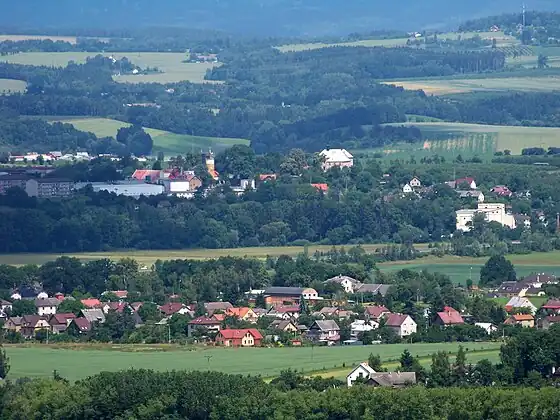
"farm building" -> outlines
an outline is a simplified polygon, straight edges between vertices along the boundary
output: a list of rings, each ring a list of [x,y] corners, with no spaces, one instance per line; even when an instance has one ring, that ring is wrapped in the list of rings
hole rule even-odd
[[[324,160],[322,167],[323,170],[326,171],[334,167],[352,167],[354,162],[353,161],[353,156],[345,149],[325,149],[319,153]]]

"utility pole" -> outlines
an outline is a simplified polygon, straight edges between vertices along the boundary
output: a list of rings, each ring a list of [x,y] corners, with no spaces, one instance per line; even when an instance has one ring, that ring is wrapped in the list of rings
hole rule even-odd
[[[167,324],[168,330],[168,344],[171,344],[171,332],[170,325],[169,323]]]

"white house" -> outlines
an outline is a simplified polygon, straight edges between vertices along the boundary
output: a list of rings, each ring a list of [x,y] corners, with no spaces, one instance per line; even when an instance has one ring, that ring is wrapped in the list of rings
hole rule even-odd
[[[413,191],[413,189],[410,184],[406,183],[402,188],[403,193],[407,193],[406,194],[414,192]]]
[[[478,203],[477,209],[463,209],[456,211],[456,229],[465,232],[470,231],[472,227],[471,224],[476,214],[483,214],[486,221],[489,222],[496,222],[511,229],[515,229],[516,223],[514,216],[505,212],[505,204],[499,203]]]
[[[356,380],[361,377],[365,379],[369,378],[370,374],[377,372],[369,366],[367,362],[362,362],[347,375],[347,387],[351,387]]]
[[[526,297],[514,296],[505,304],[506,311],[511,311],[512,309],[519,308],[526,308],[530,310],[533,315],[537,312],[537,307],[527,298]]]
[[[350,324],[351,333],[351,337],[358,340],[359,335],[365,332],[371,331],[378,328],[380,324],[375,321],[356,320]]]
[[[408,184],[409,185],[413,188],[420,188],[422,185],[421,181],[416,177],[415,177],[411,179]]]
[[[48,315],[52,315],[56,314],[57,308],[60,303],[59,299],[53,298],[45,298],[43,299],[36,299],[34,303],[37,309],[37,314],[40,316]]]
[[[325,280],[324,283],[334,283],[339,284],[343,288],[345,292],[351,294],[355,292],[359,287],[362,283],[357,280],[352,278],[348,276],[338,275],[338,276]]]
[[[497,331],[498,329],[494,324],[490,323],[487,323],[480,322],[473,324],[485,330],[489,335]]]
[[[484,194],[480,191],[476,190],[456,190],[456,191],[460,198],[474,198],[480,203],[484,202],[485,198]]]
[[[400,314],[391,314],[387,315],[385,325],[395,332],[398,336],[403,337],[408,336],[412,334],[417,332],[417,325],[415,321],[408,315],[404,314]]]
[[[353,156],[345,149],[325,149],[320,152],[320,156],[324,159],[322,166],[322,170],[326,171],[336,166],[341,167],[353,167]]]

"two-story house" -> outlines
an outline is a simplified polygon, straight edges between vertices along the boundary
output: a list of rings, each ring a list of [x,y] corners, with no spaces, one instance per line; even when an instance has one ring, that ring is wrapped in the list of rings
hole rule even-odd
[[[329,344],[334,344],[340,341],[340,329],[337,323],[333,320],[316,320],[312,325],[307,332],[307,336],[311,341],[328,343]]]
[[[56,314],[57,308],[60,305],[61,301],[55,298],[45,298],[41,299],[36,299],[34,302],[37,309],[37,314],[40,316],[48,316]]]
[[[397,314],[393,313],[388,315],[387,314],[385,326],[390,328],[394,333],[400,337],[404,337],[416,333],[417,329],[417,324],[409,315],[396,313]]]
[[[263,337],[258,330],[251,328],[253,329],[225,329],[220,331],[216,337],[216,343],[228,347],[260,347]]]

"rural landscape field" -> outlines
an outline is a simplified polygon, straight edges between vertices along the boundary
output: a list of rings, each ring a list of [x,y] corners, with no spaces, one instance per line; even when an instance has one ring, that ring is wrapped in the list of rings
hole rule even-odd
[[[122,52],[120,53],[99,53],[105,56],[112,56],[117,59],[127,57],[132,63],[143,68],[158,68],[162,73],[114,76],[114,81],[125,83],[174,83],[184,81],[189,81],[195,83],[215,83],[203,80],[207,70],[220,63],[188,63],[184,62],[188,57],[187,53],[153,52]],[[88,57],[96,56],[98,53],[80,52],[56,52],[52,53],[40,52],[24,52],[19,54],[0,57],[0,61],[17,64],[41,66],[64,67],[71,61],[78,63],[84,63]]]
[[[242,139],[222,138],[196,136],[185,134],[178,134],[156,129],[146,128],[145,131],[151,135],[154,143],[153,153],[162,152],[172,155],[183,154],[187,152],[194,152],[199,153],[201,149],[205,150],[209,148],[217,152],[219,152],[235,144],[241,144],[248,145],[250,141]],[[48,120],[71,124],[78,130],[94,133],[98,137],[115,137],[118,129],[131,125],[121,121],[105,118],[65,118],[49,117]]]
[[[54,370],[67,379],[74,381],[104,371],[115,371],[129,368],[163,370],[212,370],[235,374],[246,374],[265,377],[274,377],[282,371],[290,368],[299,370],[307,374],[319,373],[323,376],[333,376],[343,379],[353,367],[367,359],[370,353],[378,354],[388,367],[393,367],[404,350],[408,348],[412,354],[421,357],[422,363],[429,366],[431,353],[443,350],[454,353],[458,350],[459,343],[443,343],[431,344],[419,343],[417,344],[399,344],[339,347],[267,348],[247,348],[237,349],[186,347],[161,345],[149,346],[102,346],[92,349],[86,346],[76,349],[68,349],[45,346],[5,346],[12,365],[10,378],[27,377],[51,377]],[[465,343],[465,348],[473,352],[467,359],[474,364],[483,357],[494,362],[498,362],[500,342],[495,342]]]
[[[26,82],[20,80],[8,79],[0,79],[0,94],[6,94],[24,92],[27,86]]]

